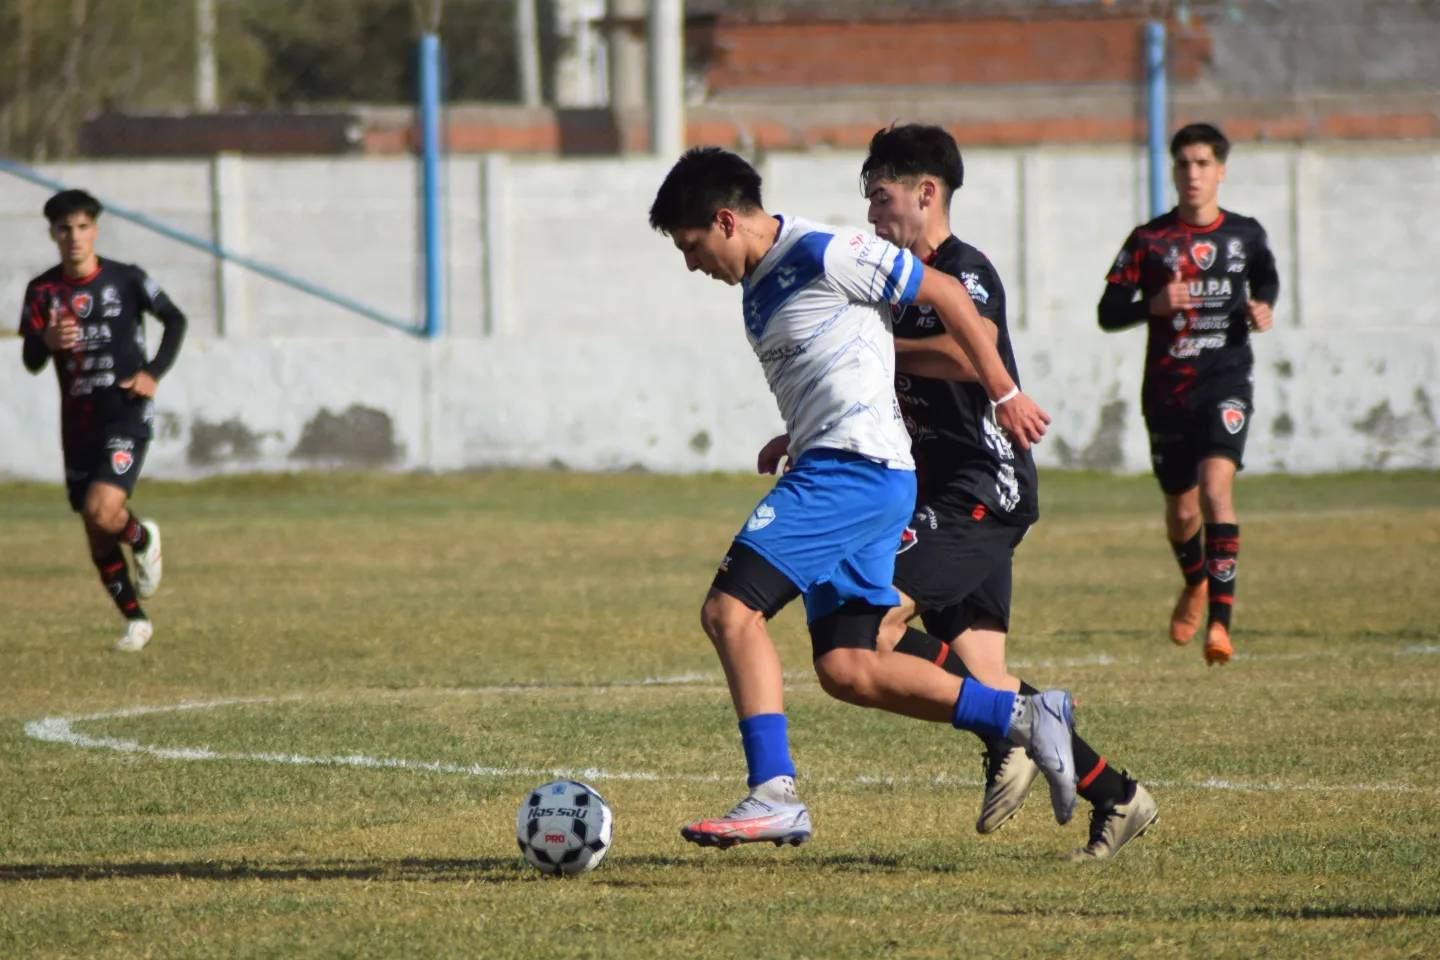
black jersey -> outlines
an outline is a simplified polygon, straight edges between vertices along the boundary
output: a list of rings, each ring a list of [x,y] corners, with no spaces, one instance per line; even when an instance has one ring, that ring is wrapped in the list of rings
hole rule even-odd
[[[1279,292],[1279,279],[1263,227],[1254,219],[1223,210],[1213,223],[1201,228],[1184,223],[1174,209],[1132,231],[1107,278],[1108,283],[1138,291],[1144,303],[1170,282],[1178,269],[1198,306],[1170,317],[1149,317],[1142,404],[1146,416],[1192,411],[1207,401],[1216,390],[1230,392],[1250,381],[1253,363],[1247,318],[1248,299],[1274,304]]]
[[[81,336],[71,349],[53,354],[61,395],[62,441],[67,451],[97,440],[107,431],[121,432],[139,439],[150,438],[151,401],[132,397],[117,385],[143,369],[158,379],[172,364],[184,332],[186,319],[158,286],[138,267],[101,258],[97,270],[87,278],[67,279],[59,265],[31,280],[27,287],[18,331],[27,341],[26,354],[45,350],[40,343],[52,307],[59,316],[73,315]],[[143,315],[148,311],[166,325],[161,346],[153,360],[147,357]]]
[[[897,394],[913,443],[919,487],[918,502],[948,504],[966,511],[982,503],[995,518],[1014,524],[1031,524],[1038,518],[1038,486],[1035,464],[1030,451],[1017,448],[996,423],[989,397],[980,385],[902,374],[896,377]],[[1010,376],[1020,382],[1006,321],[1004,288],[993,265],[981,251],[951,236],[938,247],[927,264],[962,281],[980,314],[998,327],[997,349]],[[921,339],[947,332],[931,308],[913,304],[897,310],[894,326],[895,337]]]

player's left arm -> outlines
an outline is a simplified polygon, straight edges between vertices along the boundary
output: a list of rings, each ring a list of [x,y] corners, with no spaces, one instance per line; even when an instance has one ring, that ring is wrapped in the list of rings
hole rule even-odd
[[[1279,296],[1279,279],[1274,257],[1265,234],[1262,229],[1257,245],[1250,259],[1250,267],[1247,278],[1249,289],[1246,307],[1247,322],[1251,330],[1257,332],[1267,331],[1273,324],[1273,306]]]
[[[160,379],[168,372],[178,355],[188,324],[186,317],[157,284],[137,269],[141,293],[142,314],[148,312],[157,317],[163,326],[161,343],[154,356],[132,376],[120,382],[118,386],[134,396],[149,398],[154,396]]]
[[[1021,391],[1005,367],[995,342],[995,327],[979,314],[968,292],[960,281],[937,270],[930,269],[923,272],[914,300],[918,303],[931,306],[940,317],[943,324],[973,365],[980,383],[994,405],[996,421],[1023,450],[1042,438],[1051,419],[1028,395]]]

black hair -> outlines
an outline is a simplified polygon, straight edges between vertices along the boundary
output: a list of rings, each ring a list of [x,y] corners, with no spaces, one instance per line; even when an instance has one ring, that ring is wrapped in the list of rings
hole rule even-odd
[[[873,179],[904,180],[926,175],[938,177],[948,189],[947,198],[963,185],[964,171],[963,160],[955,139],[943,128],[931,125],[907,124],[880,129],[874,134],[869,145],[869,153],[862,166],[861,176],[862,190],[868,193],[868,185]]]
[[[86,191],[78,189],[69,189],[57,193],[48,199],[43,208],[43,213],[49,223],[53,225],[75,213],[84,213],[92,220],[97,219],[104,208],[99,201]]]
[[[671,169],[660,186],[649,212],[649,224],[658,231],[669,234],[678,229],[710,226],[719,209],[728,208],[741,213],[761,209],[761,177],[749,163],[737,155],[717,147],[696,147],[687,151]]]
[[[1197,144],[1209,144],[1217,161],[1222,164],[1226,163],[1230,149],[1230,142],[1217,127],[1206,123],[1195,123],[1184,126],[1174,134],[1170,143],[1170,152],[1173,160],[1182,148]]]

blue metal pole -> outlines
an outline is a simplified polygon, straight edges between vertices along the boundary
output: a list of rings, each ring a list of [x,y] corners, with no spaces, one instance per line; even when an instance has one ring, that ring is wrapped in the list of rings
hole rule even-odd
[[[1146,64],[1148,99],[1148,160],[1150,217],[1156,217],[1168,210],[1166,184],[1169,165],[1167,150],[1167,103],[1166,28],[1161,20],[1149,20],[1145,27]]]
[[[425,336],[432,338],[438,336],[442,327],[442,286],[444,255],[441,232],[440,195],[441,188],[440,165],[440,71],[441,49],[438,34],[422,34],[419,46],[419,97],[422,150],[422,180],[424,229],[425,319]]]

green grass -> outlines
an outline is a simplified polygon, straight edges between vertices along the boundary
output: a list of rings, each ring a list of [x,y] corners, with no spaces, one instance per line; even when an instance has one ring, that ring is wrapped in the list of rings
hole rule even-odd
[[[135,506],[165,528],[166,585],[149,604],[157,639],[139,656],[109,652],[119,631],[58,486],[1,484],[0,563],[0,957],[901,957],[1180,956],[1433,957],[1440,948],[1440,474],[1244,477],[1237,488],[1244,535],[1234,664],[1216,670],[1164,638],[1176,580],[1152,480],[1078,474],[1046,475],[1044,517],[1018,553],[1011,664],[1030,681],[1076,691],[1082,732],[1108,757],[1149,782],[1162,810],[1158,825],[1114,862],[1078,867],[1062,857],[1084,842],[1084,810],[1068,828],[1055,827],[1042,794],[995,837],[974,835],[980,763],[969,735],[831,702],[808,673],[809,644],[798,609],[781,614],[773,629],[788,671],[793,748],[818,832],[800,849],[695,850],[677,837],[681,821],[725,809],[742,793],[743,766],[733,714],[696,612],[719,556],[766,483],[750,477],[492,473],[448,476],[315,475],[143,484]],[[527,790],[555,768],[593,768],[618,817],[614,851],[594,875],[547,881],[523,865],[513,842],[513,812]],[[78,734],[158,748],[208,750],[221,759],[186,759],[36,740],[24,731],[30,721],[240,698],[253,701],[71,721]],[[348,756],[402,762],[385,770],[334,761]]]

